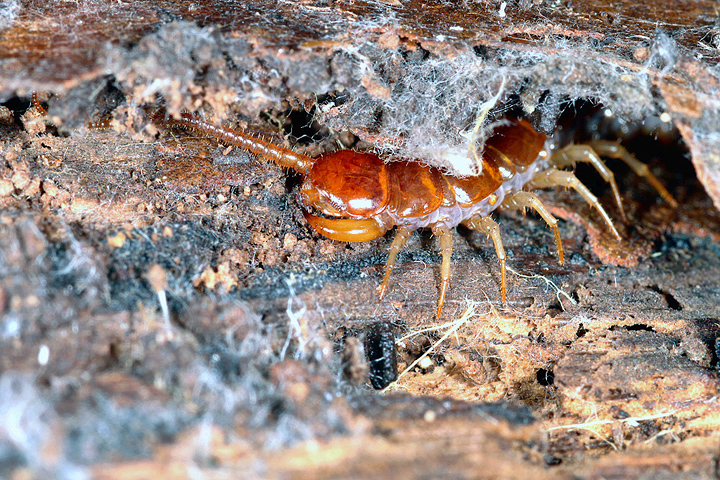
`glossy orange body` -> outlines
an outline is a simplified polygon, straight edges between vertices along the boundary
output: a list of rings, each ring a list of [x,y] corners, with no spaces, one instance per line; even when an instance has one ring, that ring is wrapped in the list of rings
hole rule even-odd
[[[318,232],[333,239],[345,241],[365,241],[382,235],[390,228],[396,225],[418,228],[441,222],[449,227],[453,227],[473,214],[472,206],[487,200],[492,208],[499,200],[492,198],[506,183],[537,160],[546,140],[545,135],[536,132],[526,120],[510,120],[508,124],[499,128],[487,141],[482,158],[482,172],[478,176],[462,178],[443,173],[436,168],[416,162],[397,161],[386,163],[374,153],[342,150],[315,159],[301,190],[300,199],[305,209],[314,209],[326,217],[358,219],[375,219],[379,226],[369,235],[360,235],[330,228],[333,221],[325,221],[320,217],[308,215],[308,220]],[[442,209],[445,214],[426,225],[418,221]]]
[[[228,144],[243,148],[285,167],[292,168],[305,177],[299,195],[305,217],[316,232],[331,239],[350,242],[368,241],[380,237],[393,227],[399,227],[390,248],[384,279],[379,291],[382,299],[398,252],[414,230],[429,226],[438,238],[442,255],[441,277],[442,281],[437,316],[441,313],[449,280],[452,239],[450,229],[461,223],[492,238],[500,264],[502,301],[506,294],[506,258],[497,223],[492,220],[491,213],[500,206],[513,209],[533,208],[553,230],[560,264],[564,257],[557,221],[547,210],[537,196],[524,190],[527,185],[538,188],[559,186],[573,188],[600,214],[614,237],[621,238],[610,218],[596,198],[572,173],[557,169],[581,162],[590,163],[611,186],[621,215],[625,218],[621,200],[613,175],[600,159],[599,154],[622,160],[639,175],[647,179],[671,205],[677,205],[672,197],[642,163],[615,142],[594,141],[586,145],[569,145],[559,149],[556,140],[534,130],[527,120],[507,118],[487,140],[481,158],[481,172],[477,176],[461,178],[414,161],[386,162],[374,153],[342,150],[314,159],[235,130],[211,124],[191,114],[185,113],[178,119],[160,119],[166,123],[181,125],[206,133]]]

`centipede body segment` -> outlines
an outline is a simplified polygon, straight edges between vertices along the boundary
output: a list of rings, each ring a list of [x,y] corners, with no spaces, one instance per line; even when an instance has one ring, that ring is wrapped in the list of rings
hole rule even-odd
[[[597,141],[588,144],[560,146],[556,139],[535,131],[527,120],[514,118],[505,119],[487,140],[482,155],[482,171],[478,176],[464,178],[452,175],[416,161],[386,161],[374,153],[349,150],[340,150],[314,159],[235,130],[207,122],[192,114],[184,113],[178,119],[159,118],[161,122],[195,130],[299,172],[304,178],[298,197],[306,219],[316,232],[331,239],[348,242],[364,242],[380,237],[396,226],[397,232],[391,244],[383,280],[379,288],[379,299],[383,298],[398,254],[411,234],[419,228],[430,228],[439,241],[442,257],[440,294],[436,315],[441,314],[450,278],[452,247],[451,229],[461,224],[487,235],[493,241],[500,264],[502,301],[506,299],[506,258],[498,225],[490,216],[499,207],[524,210],[529,207],[539,214],[553,231],[560,264],[565,260],[556,219],[531,190],[561,186],[573,189],[591,206],[596,209],[613,235],[621,239],[610,217],[598,200],[572,172],[561,169],[581,162],[590,164],[610,186],[622,218],[626,219],[615,178],[600,157],[605,156],[620,159],[655,188],[663,199],[675,207],[676,201],[647,168],[617,142]]]

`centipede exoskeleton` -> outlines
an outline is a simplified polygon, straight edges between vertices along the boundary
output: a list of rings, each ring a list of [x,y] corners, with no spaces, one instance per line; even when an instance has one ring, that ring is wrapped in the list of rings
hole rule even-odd
[[[383,298],[396,257],[410,235],[419,228],[429,227],[438,238],[442,255],[440,295],[436,314],[439,318],[444,303],[450,276],[452,245],[451,229],[460,224],[488,235],[492,240],[500,263],[502,300],[506,299],[506,258],[498,225],[490,216],[498,207],[535,210],[553,230],[560,264],[565,260],[556,219],[531,190],[559,186],[572,188],[596,209],[613,235],[620,239],[614,224],[598,200],[572,172],[560,169],[581,162],[591,164],[610,186],[623,220],[625,215],[613,173],[605,165],[600,156],[619,159],[651,184],[668,203],[677,206],[673,198],[647,167],[617,142],[599,140],[584,144],[559,145],[557,138],[539,133],[525,119],[509,118],[502,121],[487,140],[482,155],[482,172],[476,177],[460,178],[416,161],[386,161],[375,153],[350,150],[342,150],[312,158],[232,129],[212,124],[190,113],[184,113],[177,119],[161,119],[165,124],[177,125],[207,134],[227,144],[245,149],[266,159],[299,172],[304,178],[298,197],[306,219],[316,232],[331,239],[348,242],[361,242],[377,239],[396,226],[397,232],[391,244],[383,280],[379,289],[379,299]]]

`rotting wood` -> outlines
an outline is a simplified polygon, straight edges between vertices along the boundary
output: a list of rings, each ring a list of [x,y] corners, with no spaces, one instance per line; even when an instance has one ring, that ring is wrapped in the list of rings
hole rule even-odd
[[[550,83],[563,95],[599,95],[598,63],[637,73],[661,50],[654,27],[669,14],[659,6],[618,1],[611,11],[596,3],[567,6],[508,6],[502,18],[499,4],[478,4],[474,15],[433,4],[420,16],[414,3],[329,4],[232,2],[232,15],[208,2],[192,13],[179,3],[63,2],[24,6],[5,22],[0,90],[6,99],[34,88],[60,94],[50,99],[50,122],[35,122],[37,133],[2,124],[2,243],[0,396],[39,422],[23,425],[34,444],[6,434],[0,440],[24,462],[9,465],[19,477],[38,466],[58,473],[84,462],[105,478],[184,476],[190,467],[218,477],[249,473],[310,478],[455,472],[459,475],[551,478],[660,475],[712,476],[717,460],[716,339],[720,333],[718,217],[696,182],[679,166],[664,177],[684,205],[676,214],[654,203],[655,196],[632,179],[623,178],[631,225],[621,227],[627,246],[607,242],[592,221],[560,227],[569,260],[560,268],[553,257],[552,237],[539,220],[509,213],[501,217],[507,251],[511,252],[508,303],[500,305],[494,253],[483,237],[462,232],[456,243],[446,319],[460,318],[473,298],[473,318],[435,347],[424,362],[383,396],[338,384],[340,345],[375,320],[387,321],[404,335],[398,351],[401,371],[445,335],[447,324],[430,319],[437,296],[437,256],[428,237],[414,236],[393,276],[394,289],[381,304],[375,298],[388,241],[348,246],[312,236],[291,196],[293,180],[280,171],[202,138],[183,138],[183,132],[163,132],[157,144],[138,140],[139,130],[148,126],[129,109],[110,110],[116,123],[112,131],[85,131],[84,121],[113,104],[107,92],[88,102],[105,84],[104,75],[115,74],[122,96],[142,103],[159,69],[140,69],[153,52],[173,61],[188,57],[182,45],[209,49],[206,83],[169,78],[157,84],[170,109],[214,107],[213,114],[263,130],[279,143],[289,140],[271,127],[285,122],[278,98],[311,106],[317,78],[381,98],[402,69],[383,64],[387,76],[347,77],[360,63],[341,64],[345,50],[364,41],[385,51],[415,52],[449,62],[470,46],[489,58],[507,52],[548,56],[549,61],[531,73],[539,89],[524,93],[532,106]],[[717,200],[708,137],[716,128],[711,70],[714,28],[706,1],[678,13],[672,44],[683,48],[684,68],[664,73],[660,62],[647,71],[662,95],[637,100],[666,102],[690,148],[702,182]],[[222,78],[218,44],[239,37],[248,51],[235,50],[242,71],[255,69],[259,96],[237,95],[233,70]],[[382,144],[390,136],[340,109],[329,108],[320,119]],[[168,338],[157,293],[146,280],[154,265],[163,269],[175,336]],[[559,54],[585,52],[597,63],[562,83],[567,72]],[[576,221],[593,217],[568,195],[558,194],[554,214]],[[300,148],[314,155],[351,136],[342,131]],[[660,146],[664,162],[681,166],[682,153]],[[97,23],[103,8],[121,25]],[[177,63],[172,73],[194,72],[198,65]],[[395,26],[373,21],[390,12],[397,16]],[[291,78],[264,76],[272,69],[296,74]],[[603,265],[608,259],[635,265],[631,269]],[[336,68],[331,77],[322,77],[329,57]],[[255,115],[270,107],[268,123]],[[69,137],[53,134],[56,127],[72,132]],[[507,403],[524,405],[528,410],[514,411]],[[686,60],[701,50],[705,59]],[[182,17],[196,25],[172,23]]]

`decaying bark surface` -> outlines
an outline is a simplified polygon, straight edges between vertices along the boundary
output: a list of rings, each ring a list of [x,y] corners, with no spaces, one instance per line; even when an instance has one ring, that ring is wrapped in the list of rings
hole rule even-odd
[[[210,478],[609,478],[717,478],[718,366],[720,327],[720,244],[718,132],[718,26],[714,3],[697,1],[669,13],[664,2],[496,2],[450,4],[413,2],[8,2],[0,5],[0,419],[0,477],[181,478],[202,474]],[[538,192],[560,222],[567,262],[557,264],[552,235],[538,218],[505,211],[497,216],[509,258],[508,302],[501,303],[496,253],[483,236],[461,229],[455,234],[451,284],[443,317],[433,318],[438,295],[439,257],[434,237],[417,232],[400,255],[385,300],[376,301],[390,238],[348,245],[321,238],[310,230],[295,199],[299,178],[213,140],[162,125],[156,118],[190,110],[313,156],[338,148],[377,149],[391,157],[417,159],[460,172],[472,171],[467,141],[481,140],[505,111],[525,115],[548,134],[573,111],[573,120],[587,124],[597,102],[618,116],[592,133],[618,138],[656,173],[681,204],[677,210],[663,203],[643,180],[613,163],[630,221],[622,224],[607,187],[588,169],[577,170],[611,213],[624,240],[613,240],[598,215],[569,192]],[[400,378],[382,393],[370,388],[362,340],[379,321],[396,334]],[[47,116],[29,104],[33,90],[48,109]]]

